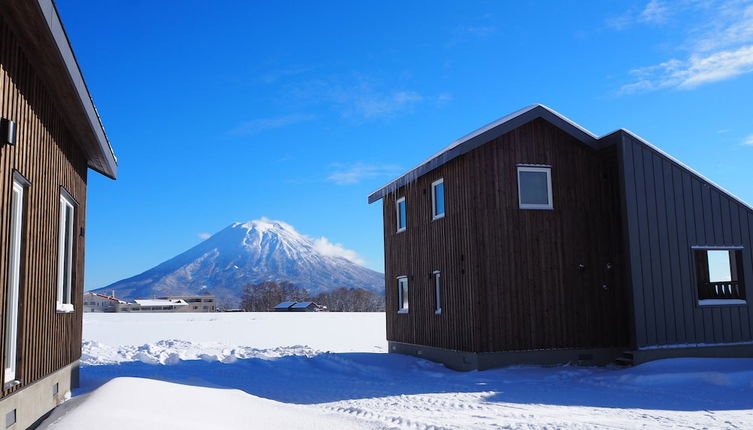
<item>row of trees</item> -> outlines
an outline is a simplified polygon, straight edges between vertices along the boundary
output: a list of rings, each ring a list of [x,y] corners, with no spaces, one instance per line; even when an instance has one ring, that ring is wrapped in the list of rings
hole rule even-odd
[[[374,292],[365,289],[340,287],[328,292],[322,292],[312,297],[307,290],[286,281],[279,282],[268,281],[255,284],[249,284],[244,287],[241,298],[241,308],[246,311],[255,312],[264,312],[268,311],[281,302],[286,301],[300,302],[305,301],[312,301],[320,305],[326,306],[328,311],[341,312],[375,312],[384,310],[384,297]]]

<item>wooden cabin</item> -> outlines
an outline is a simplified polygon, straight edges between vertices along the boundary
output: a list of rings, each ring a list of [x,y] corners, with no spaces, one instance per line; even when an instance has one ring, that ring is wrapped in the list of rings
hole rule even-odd
[[[59,403],[66,399],[77,382],[81,351],[87,174],[90,168],[110,178],[116,178],[117,163],[85,83],[54,4],[51,0],[3,0],[0,4],[0,283],[0,304],[2,308],[0,354],[3,361],[0,418],[6,429],[24,429],[33,425]]]
[[[426,357],[457,369],[481,369],[517,363],[606,363],[618,359],[629,364],[676,356],[753,356],[753,305],[748,299],[746,280],[753,283],[753,208],[633,133],[623,129],[599,137],[543,105],[533,105],[502,118],[467,135],[370,195],[369,202],[383,201],[387,330],[390,351]]]

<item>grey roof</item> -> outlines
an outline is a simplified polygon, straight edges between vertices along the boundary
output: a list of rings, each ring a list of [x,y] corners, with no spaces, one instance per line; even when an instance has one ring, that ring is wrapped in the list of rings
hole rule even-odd
[[[379,200],[388,194],[447,162],[531,121],[538,118],[545,119],[580,141],[587,144],[595,146],[598,138],[589,131],[557,112],[541,104],[535,104],[512,113],[482,127],[462,137],[411,170],[372,193],[368,198],[368,202],[372,203]]]
[[[70,42],[64,29],[54,2],[50,0],[37,0],[53,39],[61,56],[71,80],[79,97],[98,144],[99,157],[95,160],[90,160],[89,167],[111,178],[115,179],[117,175],[117,161],[97,111],[85,82],[79,66],[71,47]]]
[[[313,304],[314,304],[314,302],[308,301],[306,302],[299,302],[292,306],[293,309],[296,309],[305,308]]]
[[[275,306],[274,309],[285,309],[289,308],[295,304],[297,302],[288,301],[284,301],[286,302],[282,302]]]

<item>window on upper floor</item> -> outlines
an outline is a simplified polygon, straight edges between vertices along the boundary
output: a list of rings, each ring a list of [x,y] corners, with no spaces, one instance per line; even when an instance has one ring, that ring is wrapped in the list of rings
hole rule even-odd
[[[432,183],[431,187],[432,193],[432,219],[435,220],[444,217],[445,213],[445,209],[444,188],[443,178],[440,179]]]
[[[400,197],[396,202],[396,218],[397,232],[401,232],[405,230],[407,226],[407,221],[406,202],[405,197]]]
[[[699,305],[717,305],[745,303],[745,291],[743,279],[742,249],[698,248],[694,249]]]
[[[551,167],[545,166],[524,166],[522,165],[517,167],[518,173],[519,208],[523,209],[553,209],[552,196]]]
[[[56,306],[57,311],[62,312],[73,312],[72,298],[73,278],[73,258],[75,237],[74,230],[75,202],[69,194],[61,189],[59,209],[58,265],[58,276]]]
[[[409,308],[408,291],[408,278],[405,276],[401,276],[397,278],[398,298],[398,313],[407,313]]]

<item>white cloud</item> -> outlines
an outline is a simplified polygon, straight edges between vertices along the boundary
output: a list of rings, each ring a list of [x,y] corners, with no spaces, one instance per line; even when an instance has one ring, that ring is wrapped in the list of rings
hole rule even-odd
[[[753,134],[752,134],[743,140],[742,144],[748,146],[753,146]]]
[[[240,124],[228,133],[232,135],[248,135],[271,129],[281,128],[290,125],[308,121],[315,119],[315,116],[310,114],[293,114],[283,116],[263,118],[254,119]]]
[[[327,181],[340,185],[348,185],[358,183],[365,179],[380,177],[387,177],[397,174],[400,170],[399,166],[387,164],[369,164],[361,162],[351,164],[347,165],[338,163],[334,164],[335,170],[327,177]]]
[[[426,95],[412,89],[400,88],[396,89],[384,88],[375,81],[359,74],[351,76],[340,77],[326,80],[317,80],[292,84],[287,87],[286,100],[294,100],[304,105],[327,105],[344,117],[359,120],[372,120],[393,117],[411,112],[417,107],[423,105],[443,105],[452,99],[451,95],[444,93],[437,95]]]
[[[202,232],[203,233],[198,233],[198,235],[197,235],[200,239],[205,240],[211,237],[212,236],[210,233]]]
[[[650,24],[657,25],[665,23],[670,15],[674,12],[674,9],[670,9],[665,2],[657,0],[650,0],[644,8],[639,9],[633,8],[618,16],[607,19],[606,24],[609,27],[618,30],[623,30],[636,25],[643,24]],[[675,8],[682,7],[685,3],[676,1],[673,5]]]
[[[356,251],[350,250],[343,247],[342,244],[330,242],[326,237],[321,237],[312,240],[315,250],[327,256],[340,257],[344,258],[354,263],[361,265],[365,265],[365,260],[360,257]]]
[[[633,77],[633,81],[622,86],[617,93],[624,94],[652,91],[666,88],[689,89],[753,72],[753,0],[736,0],[728,1],[712,0],[704,1],[684,0],[673,4],[695,14],[705,16],[701,22],[688,26],[688,39],[678,47],[684,54],[655,65],[633,69],[628,73]],[[652,0],[642,12],[643,19],[656,23],[662,22],[667,19],[667,8],[659,2]]]
[[[693,55],[687,60],[672,59],[657,65],[630,70],[630,74],[636,77],[635,81],[622,87],[619,93],[630,93],[656,90],[664,88],[692,89],[704,84],[724,80],[743,74],[753,72],[753,44],[731,51],[721,51],[705,56]]]

